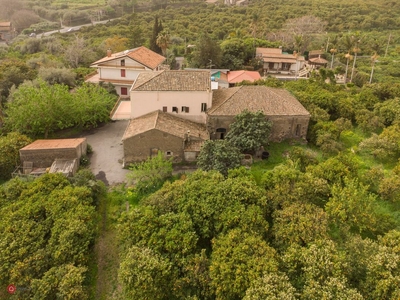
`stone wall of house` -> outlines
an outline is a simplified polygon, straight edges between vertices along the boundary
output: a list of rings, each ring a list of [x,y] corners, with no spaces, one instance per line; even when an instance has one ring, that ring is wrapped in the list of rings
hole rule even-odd
[[[25,161],[29,162],[33,162],[33,168],[46,168],[51,167],[52,163],[57,159],[68,159],[72,160],[76,158],[80,158],[82,153],[81,153],[80,149],[68,148],[66,149],[44,149],[24,150],[20,150],[20,155],[21,163],[25,162]]]
[[[309,120],[309,116],[271,116],[267,118],[272,121],[272,126],[270,138],[271,141],[278,142],[288,139],[294,138],[298,138],[305,139],[307,134]],[[207,125],[207,129],[209,130],[211,139],[220,139],[226,136],[226,134],[229,130],[230,124],[234,121],[234,117],[230,116],[208,116]],[[226,132],[223,132],[223,129],[226,129]]]
[[[159,149],[162,153],[167,157],[173,158],[173,162],[178,162],[182,161],[184,157],[183,148],[183,136],[182,138],[154,129],[144,133],[136,135],[127,139],[123,141],[124,152],[124,156],[125,164],[130,164],[128,163],[143,161],[152,155],[157,155]]]

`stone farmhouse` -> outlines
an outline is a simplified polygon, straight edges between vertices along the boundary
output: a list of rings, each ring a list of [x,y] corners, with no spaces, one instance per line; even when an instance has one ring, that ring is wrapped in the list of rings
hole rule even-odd
[[[253,112],[261,110],[273,123],[271,135],[271,140],[276,141],[292,138],[305,139],[311,114],[286,90],[261,86],[243,86],[231,88],[214,90],[211,89],[211,80],[209,71],[160,71],[158,72],[140,74],[131,88],[131,120],[123,137],[124,157],[125,163],[140,161],[161,151],[168,157],[172,157],[174,162],[195,160],[204,141],[208,139],[223,139],[228,131],[230,124],[234,121],[234,117],[246,109]]]
[[[235,116],[245,110],[248,110],[253,112],[262,111],[269,120],[272,121],[272,126],[270,138],[271,141],[280,141],[293,138],[300,139],[305,139],[306,137],[310,115],[297,99],[284,89],[272,88],[264,86],[241,86],[227,89],[221,89],[213,92],[213,100],[212,107],[207,112],[207,125],[211,139],[223,139],[225,134],[229,131],[230,124],[233,123]]]
[[[107,50],[107,56],[91,64],[92,67],[97,69],[97,73],[86,79],[86,82],[100,83],[101,82],[113,84],[118,94],[123,97],[129,97],[129,91],[134,81],[140,73],[156,71],[162,69],[162,65],[166,59],[162,56],[152,51],[145,47],[141,46],[130,50],[126,50],[122,52],[114,53],[110,50]]]

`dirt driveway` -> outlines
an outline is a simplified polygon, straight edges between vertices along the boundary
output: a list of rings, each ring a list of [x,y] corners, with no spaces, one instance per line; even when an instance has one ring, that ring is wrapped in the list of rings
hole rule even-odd
[[[81,137],[85,137],[87,139],[87,143],[91,145],[93,149],[93,153],[90,160],[91,162],[89,167],[96,176],[96,178],[103,181],[107,185],[113,185],[127,181],[126,180],[126,175],[129,171],[122,168],[123,148],[121,139],[129,121],[127,120],[117,121],[108,123],[87,133],[83,133]]]

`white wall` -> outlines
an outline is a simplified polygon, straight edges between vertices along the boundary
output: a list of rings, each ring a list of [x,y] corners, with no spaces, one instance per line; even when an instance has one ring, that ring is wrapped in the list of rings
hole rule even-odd
[[[144,69],[144,68],[148,69],[143,65],[128,57],[122,57],[120,58],[104,62],[101,63],[101,66],[107,67],[107,66],[115,68],[116,67],[121,67],[121,60],[125,60],[125,65],[126,67],[139,68]]]
[[[131,91],[131,117],[135,118],[151,112],[157,110],[163,111],[163,107],[167,106],[167,112],[172,113],[172,108],[177,107],[178,111],[177,116],[184,118],[200,123],[206,123],[206,113],[201,111],[201,103],[207,103],[207,109],[211,107],[212,101],[212,92],[202,91],[152,91],[148,92],[142,91]],[[189,107],[189,113],[182,112],[182,106]]]
[[[102,80],[128,80],[132,81],[136,80],[136,79],[141,72],[147,72],[146,70],[142,70],[130,69],[120,67],[120,68],[117,69],[113,68],[99,68],[99,73],[101,81]],[[125,77],[121,77],[121,69],[125,69]]]

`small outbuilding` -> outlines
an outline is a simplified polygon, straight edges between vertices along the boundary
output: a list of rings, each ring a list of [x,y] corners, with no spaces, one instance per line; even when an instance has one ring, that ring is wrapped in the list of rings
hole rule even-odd
[[[210,139],[205,124],[197,123],[177,116],[171,113],[163,112],[158,110],[131,120],[125,131],[123,138],[124,160],[126,164],[145,160],[149,157],[156,156],[160,150],[166,158],[170,158],[175,162],[179,162],[184,160],[189,161],[195,160],[202,144],[204,140]]]
[[[39,175],[48,169],[49,171],[52,169],[57,171],[54,172],[62,172],[72,176],[76,171],[79,165],[80,158],[87,153],[87,143],[86,138],[76,138],[74,139],[59,139],[37,140],[21,149],[19,151],[24,174],[30,174]],[[67,166],[68,170],[66,172],[61,166]]]

